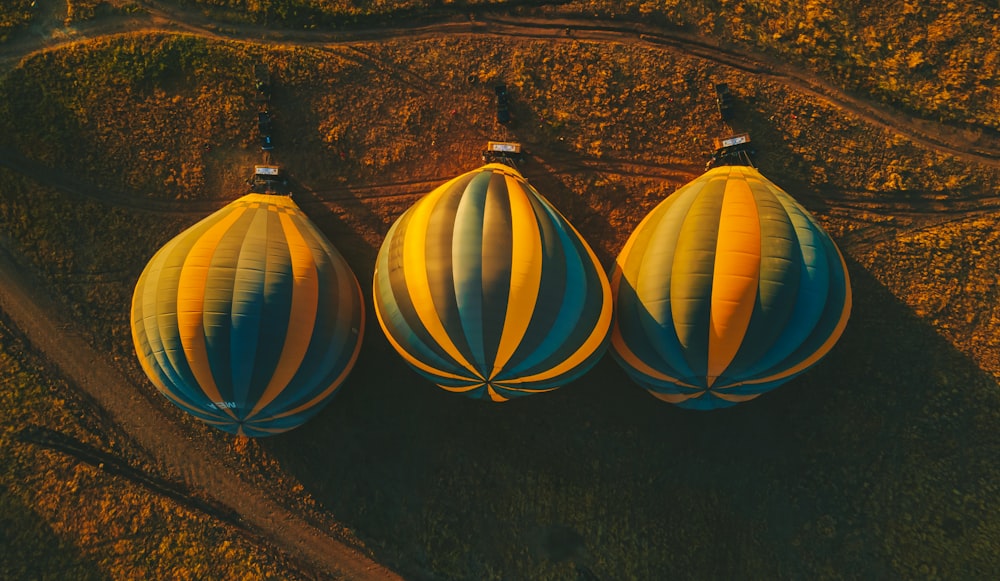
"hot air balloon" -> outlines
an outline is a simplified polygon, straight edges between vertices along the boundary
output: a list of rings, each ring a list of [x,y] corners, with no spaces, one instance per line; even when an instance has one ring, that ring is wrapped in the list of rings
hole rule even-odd
[[[374,279],[374,304],[380,325],[391,344],[416,371],[444,389],[477,398],[499,401],[558,388],[586,372],[604,352],[612,311],[608,281],[594,253],[568,221],[515,170],[502,164],[489,164],[448,181],[414,204],[393,224],[379,252]]]
[[[226,206],[175,237],[155,254],[140,276],[133,295],[131,318],[134,345],[143,369],[160,392],[178,407],[211,425],[231,433],[256,437],[284,432],[309,420],[330,400],[351,369],[359,352],[364,326],[364,310],[358,281],[341,255],[288,196],[250,193]]]
[[[809,213],[790,196],[750,166],[725,166],[712,169],[663,200],[636,228],[617,259],[611,281],[616,317],[612,335],[612,353],[631,378],[658,398],[685,408],[714,409],[750,400],[806,371],[831,350],[846,326],[851,307],[851,290],[845,263],[837,247]]]

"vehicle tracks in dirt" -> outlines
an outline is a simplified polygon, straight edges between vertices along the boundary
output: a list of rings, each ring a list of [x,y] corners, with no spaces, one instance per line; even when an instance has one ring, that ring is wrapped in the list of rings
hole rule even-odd
[[[605,19],[510,17],[480,9],[473,19],[468,11],[459,12],[435,22],[340,30],[293,30],[215,21],[199,11],[163,5],[152,0],[136,0],[144,13],[86,22],[72,29],[70,40],[49,39],[46,43],[44,34],[29,35],[22,33],[0,47],[0,62],[9,64],[40,50],[54,50],[71,43],[124,32],[183,32],[211,38],[268,44],[314,46],[350,45],[460,35],[488,36],[569,42],[587,41],[645,45],[679,51],[689,55],[771,79],[821,99],[873,125],[890,130],[926,147],[977,163],[1000,168],[1000,133],[988,127],[957,127],[908,115],[876,102],[853,95],[816,75],[805,73],[776,59],[742,49],[738,51],[685,32],[652,27],[642,23]],[[977,134],[973,140],[964,136],[970,130]],[[362,52],[368,60],[376,59]],[[395,71],[401,76],[409,72]]]
[[[321,529],[285,508],[215,460],[211,452],[170,420],[151,399],[151,394],[134,386],[105,356],[95,350],[80,336],[67,331],[69,321],[45,294],[43,285],[21,270],[5,250],[0,246],[0,306],[31,344],[47,357],[71,383],[94,399],[116,424],[121,426],[150,457],[155,459],[164,473],[204,499],[216,510],[228,515],[223,521],[228,522],[238,517],[238,521],[325,578],[388,580],[400,578],[397,574],[337,538],[334,532]]]

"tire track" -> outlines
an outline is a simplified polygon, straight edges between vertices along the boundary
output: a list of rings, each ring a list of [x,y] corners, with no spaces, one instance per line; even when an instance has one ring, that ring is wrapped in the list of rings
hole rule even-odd
[[[151,399],[153,395],[137,388],[100,353],[94,350],[82,337],[65,331],[69,322],[59,314],[61,310],[40,290],[44,287],[17,268],[14,261],[0,244],[0,307],[33,345],[79,388],[89,395],[145,450],[162,465],[164,473],[201,497],[211,499],[220,513],[237,515],[240,521],[325,577],[334,578],[384,580],[401,579],[397,574],[339,540],[334,532],[321,529],[281,506],[265,494],[213,459],[211,452],[200,448],[199,444],[168,418]]]
[[[214,501],[200,498],[182,485],[156,476],[133,466],[123,459],[111,453],[92,446],[64,433],[41,426],[29,425],[19,430],[15,436],[17,440],[61,453],[109,474],[115,474],[140,485],[157,494],[168,498],[187,508],[200,512],[222,522],[227,523],[245,533],[253,533],[235,511]]]
[[[88,200],[136,212],[178,217],[205,216],[221,208],[232,200],[194,200],[180,201],[145,198],[83,182],[70,173],[28,158],[0,145],[0,165],[79,200]],[[879,199],[878,192],[863,190],[824,190],[798,196],[799,200],[823,207],[828,211],[864,212],[881,217],[918,217],[943,215],[960,216],[1000,210],[1000,196],[993,195],[976,197],[939,199],[941,192],[927,191],[906,191],[907,199]],[[680,164],[659,164],[620,160],[592,160],[578,155],[545,153],[545,157],[533,156],[529,158],[552,175],[568,175],[583,171],[625,177],[686,182],[701,174],[700,166]],[[311,188],[295,183],[294,175],[290,175],[293,184],[292,191],[306,191],[316,200],[295,200],[304,208],[315,204],[344,206],[361,205],[377,200],[417,198],[448,180],[450,176],[330,188]],[[811,188],[798,188],[805,192],[811,192]]]
[[[55,50],[91,39],[123,32],[184,32],[210,38],[279,45],[318,46],[322,47],[432,38],[445,35],[484,36],[565,42],[589,41],[644,45],[672,50],[764,77],[817,97],[878,127],[890,130],[926,147],[977,163],[1000,168],[1000,139],[989,134],[987,147],[971,142],[960,135],[961,128],[904,114],[877,103],[850,94],[815,75],[804,73],[763,55],[728,49],[696,36],[637,23],[598,19],[525,17],[515,20],[482,10],[473,19],[467,11],[432,23],[388,26],[347,30],[282,30],[247,24],[232,25],[215,21],[201,13],[174,7],[166,7],[152,0],[137,0],[136,4],[145,10],[147,14],[113,18],[106,22],[88,22],[74,30],[75,39],[45,44],[37,39],[23,39],[0,46],[1,62],[19,61],[41,50]],[[996,133],[985,127],[972,127],[978,130]]]

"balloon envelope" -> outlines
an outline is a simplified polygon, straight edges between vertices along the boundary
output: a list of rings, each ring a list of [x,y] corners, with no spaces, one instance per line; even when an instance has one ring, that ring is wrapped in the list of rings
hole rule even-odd
[[[845,263],[833,241],[802,206],[752,167],[726,166],[715,168],[679,189],[655,208],[638,226],[618,256],[611,282],[615,303],[615,321],[612,337],[612,353],[632,379],[663,400],[688,408],[705,409],[724,407],[752,399],[802,373],[830,351],[846,326],[851,306],[851,291]]]
[[[133,297],[131,318],[134,343],[142,367],[161,393],[181,409],[224,431],[251,436],[266,436],[295,428],[317,413],[329,400],[352,368],[360,347],[364,325],[363,305],[358,282],[344,259],[289,197],[252,193],[233,202],[175,237],[154,255],[139,278]]]
[[[516,171],[502,164],[490,164],[445,183],[413,205],[392,226],[380,250],[374,278],[375,309],[384,332],[394,347],[414,369],[446,390],[497,401],[554,389],[576,378],[592,366],[603,353],[611,319],[610,289],[605,274],[591,249],[564,217]]]

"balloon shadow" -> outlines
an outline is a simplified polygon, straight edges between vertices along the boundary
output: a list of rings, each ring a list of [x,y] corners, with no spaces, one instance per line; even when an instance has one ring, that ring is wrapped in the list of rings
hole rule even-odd
[[[812,578],[823,575],[869,578],[912,577],[927,571],[946,571],[968,579],[998,564],[987,542],[1000,510],[1000,430],[1000,389],[995,378],[982,370],[915,315],[856,262],[848,260],[855,298],[853,317],[838,345],[823,361],[803,376],[746,404],[711,412],[686,411],[657,401],[629,380],[609,356],[577,382],[553,392],[495,405],[448,394],[415,375],[394,352],[370,316],[363,351],[350,378],[331,405],[304,427],[262,442],[334,518],[353,531],[380,560],[413,578],[532,578],[563,567],[587,578]]]

